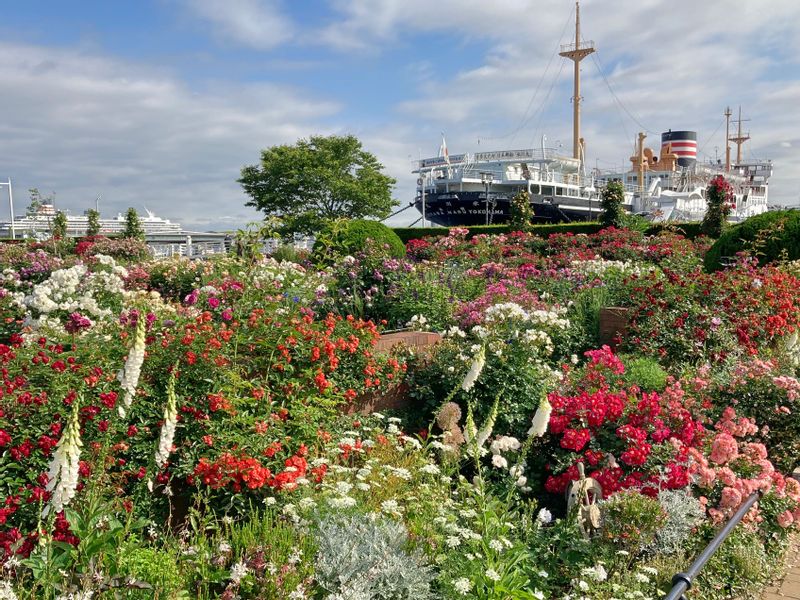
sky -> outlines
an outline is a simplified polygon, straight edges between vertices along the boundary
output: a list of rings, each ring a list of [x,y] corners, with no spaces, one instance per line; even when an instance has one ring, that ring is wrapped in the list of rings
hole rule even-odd
[[[0,180],[12,179],[17,214],[27,205],[29,187],[55,196],[57,208],[79,214],[98,203],[103,217],[113,216],[131,206],[180,222],[189,230],[236,229],[260,218],[237,182],[241,166],[257,163],[262,149],[319,134],[355,134],[397,180],[393,195],[403,207],[413,200],[416,176],[411,173],[419,157],[436,156],[444,132],[450,153],[537,147],[545,134],[549,145],[571,150],[572,63],[557,56],[558,47],[574,35],[574,3],[570,0],[84,0],[75,2],[0,0]],[[646,144],[658,148],[662,130],[696,130],[702,159],[724,158],[724,107],[741,108],[752,140],[744,145],[745,158],[773,159],[770,202],[800,204],[800,3],[796,0],[586,0],[581,3],[582,35],[594,41],[598,52],[582,62],[583,129],[589,166],[608,168],[627,166],[638,130],[648,133]],[[411,207],[390,221],[394,225],[410,224],[421,216]],[[0,187],[0,221],[8,218],[6,187]]]

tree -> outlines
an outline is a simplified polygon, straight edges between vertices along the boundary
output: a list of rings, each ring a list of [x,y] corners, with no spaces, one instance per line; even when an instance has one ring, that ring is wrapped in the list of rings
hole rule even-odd
[[[55,216],[52,222],[52,236],[55,238],[65,238],[67,234],[67,220],[66,216],[62,211],[58,211]]]
[[[362,149],[361,142],[353,135],[333,136],[311,136],[309,140],[301,139],[294,145],[279,145],[262,151],[260,165],[245,166],[238,181],[251,199],[246,204],[271,215],[280,216],[284,220],[286,232],[297,231],[312,232],[318,229],[324,222],[339,218],[386,218],[397,203],[391,197],[391,189],[397,181],[382,172],[383,168],[374,155]]]
[[[527,191],[522,190],[512,198],[510,209],[510,227],[512,231],[530,231],[531,227],[531,220],[533,216],[533,211],[530,202],[530,196]]]
[[[86,234],[88,236],[96,236],[100,233],[99,212],[94,209],[89,209],[87,212],[87,216],[88,220]]]
[[[727,218],[734,204],[734,194],[731,185],[725,180],[723,176],[717,175],[710,183],[706,191],[707,209],[701,224],[701,231],[706,235],[713,238],[719,238],[727,224]]]
[[[55,192],[53,192],[48,196],[43,196],[37,188],[30,188],[29,191],[30,199],[30,203],[26,210],[26,216],[35,216],[44,204],[53,205],[55,197]]]
[[[125,228],[122,234],[124,238],[140,239],[144,239],[144,232],[139,219],[137,211],[133,208],[129,208],[126,213]]]
[[[623,184],[619,181],[611,181],[606,185],[601,194],[601,207],[603,211],[601,215],[601,224],[606,227],[612,226],[617,227],[621,227],[625,219],[625,215],[623,207],[624,197],[624,189]]]

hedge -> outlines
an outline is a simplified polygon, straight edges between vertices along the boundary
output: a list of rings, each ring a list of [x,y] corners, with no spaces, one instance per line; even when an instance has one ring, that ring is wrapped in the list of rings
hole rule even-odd
[[[569,223],[547,224],[532,225],[531,232],[536,235],[545,236],[554,233],[592,234],[602,230],[602,225],[598,222],[571,222]],[[665,230],[673,230],[690,239],[694,239],[700,235],[700,223],[659,223],[651,225],[646,231],[646,235],[656,235]],[[404,243],[412,239],[418,239],[424,237],[439,237],[448,235],[450,228],[442,227],[418,228],[394,228],[394,231]],[[481,234],[501,234],[510,233],[510,225],[482,225],[466,227],[469,231],[468,238]]]
[[[800,259],[800,210],[783,210],[766,212],[749,218],[742,222],[727,229],[705,255],[705,266],[707,271],[721,270],[724,257],[734,257],[737,253],[747,250],[758,256],[761,265],[783,258],[794,260]]]

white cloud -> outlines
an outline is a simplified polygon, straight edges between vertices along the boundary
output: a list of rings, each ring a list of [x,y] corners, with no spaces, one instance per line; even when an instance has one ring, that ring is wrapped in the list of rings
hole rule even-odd
[[[141,211],[144,205],[159,214],[196,227],[230,226],[231,219],[240,225],[259,216],[254,210],[244,208],[246,197],[236,182],[241,166],[257,162],[260,150],[276,143],[290,143],[326,128],[319,121],[336,113],[340,108],[332,102],[310,98],[291,88],[270,84],[248,85],[210,82],[206,89],[191,89],[170,74],[70,50],[0,43],[0,78],[4,83],[2,95],[3,113],[10,116],[0,122],[0,176],[12,176],[19,204],[23,203],[27,187],[37,187],[45,193],[55,189],[58,206],[78,212],[93,205],[95,197],[101,196],[101,213],[109,215],[133,205]]]
[[[237,43],[261,50],[267,50],[289,41],[294,35],[294,25],[288,17],[281,12],[279,0],[185,0],[184,6],[198,17],[211,23],[216,29],[216,33]]]

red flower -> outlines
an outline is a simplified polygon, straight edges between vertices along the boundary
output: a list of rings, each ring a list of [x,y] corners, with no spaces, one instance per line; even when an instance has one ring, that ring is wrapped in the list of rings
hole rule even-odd
[[[582,450],[585,445],[590,441],[591,436],[589,430],[585,428],[580,429],[568,429],[565,431],[560,444],[562,448],[573,450],[577,452]]]

